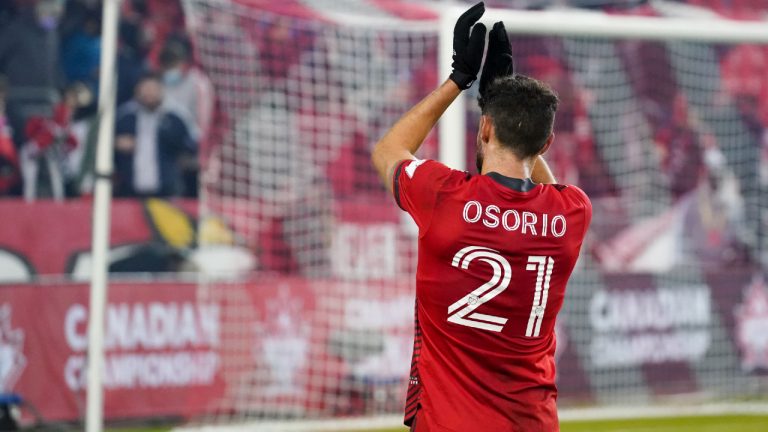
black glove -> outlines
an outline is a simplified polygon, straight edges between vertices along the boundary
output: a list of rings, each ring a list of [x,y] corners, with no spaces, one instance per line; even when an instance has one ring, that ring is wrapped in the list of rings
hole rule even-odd
[[[489,40],[488,49],[479,84],[479,92],[482,98],[489,84],[499,77],[508,76],[514,74],[514,67],[512,54],[510,44],[506,30],[502,22],[496,22],[489,34]]]
[[[481,23],[475,24],[481,17],[485,11],[484,3],[480,2],[469,9],[459,17],[454,28],[452,66],[453,70],[449,78],[457,84],[460,89],[464,90],[469,88],[477,78],[477,74],[480,70],[485,44],[486,27]]]

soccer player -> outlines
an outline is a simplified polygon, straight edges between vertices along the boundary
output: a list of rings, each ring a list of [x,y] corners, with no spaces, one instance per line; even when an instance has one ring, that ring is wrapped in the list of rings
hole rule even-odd
[[[558,185],[541,155],[553,144],[553,125],[558,99],[546,85],[531,78],[513,74],[511,51],[503,23],[496,23],[490,33],[487,59],[480,78],[480,105],[482,112],[477,140],[478,176],[451,169],[436,161],[415,159],[414,154],[444,111],[477,78],[485,46],[485,26],[476,23],[485,11],[481,2],[464,13],[455,24],[453,68],[450,78],[402,117],[375,146],[372,161],[400,207],[411,215],[419,229],[414,353],[405,409],[405,423],[415,432],[449,431],[460,432],[550,432],[558,430],[555,376],[555,320],[564,300],[566,286],[591,219],[591,205],[587,196],[574,185]]]

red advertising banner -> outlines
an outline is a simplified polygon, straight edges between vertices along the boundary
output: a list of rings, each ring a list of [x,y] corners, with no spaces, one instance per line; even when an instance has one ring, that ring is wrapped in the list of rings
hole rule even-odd
[[[87,200],[74,200],[62,202],[42,201],[31,203],[18,200],[0,200],[0,213],[3,221],[0,225],[0,283],[31,281],[35,275],[49,275],[76,274],[83,264],[87,263],[91,245],[91,231],[92,203]],[[146,252],[153,245],[167,245],[169,249],[181,249],[186,245],[174,238],[174,232],[194,231],[193,217],[196,213],[197,200],[177,200],[172,202],[156,199],[146,200],[113,200],[110,239],[112,248],[122,248],[120,254],[124,261]],[[143,271],[151,268],[130,263],[115,269],[121,271]]]
[[[388,389],[387,411],[399,410],[411,354],[413,299],[410,282],[376,282],[310,281],[300,278],[276,278],[253,281],[203,284],[176,282],[112,282],[106,312],[105,415],[107,419],[171,416],[189,418],[216,410],[245,385],[250,393],[250,409],[275,415],[284,412],[306,415],[368,410],[374,399],[366,391]],[[84,415],[88,336],[88,285],[79,283],[0,285],[0,354],[3,366],[0,371],[0,393],[16,393],[37,409],[45,420],[78,420]]]
[[[113,283],[110,288],[110,301],[106,315],[106,357],[104,383],[106,390],[106,417],[111,418],[187,415],[199,412],[222,393],[223,383],[220,375],[222,343],[220,331],[221,313],[219,304],[195,299],[196,286],[190,284],[170,283]],[[76,419],[81,417],[85,399],[87,356],[88,287],[83,284],[0,286],[0,323],[3,358],[14,359],[3,370],[2,377],[3,390],[17,393],[36,408],[46,420]]]

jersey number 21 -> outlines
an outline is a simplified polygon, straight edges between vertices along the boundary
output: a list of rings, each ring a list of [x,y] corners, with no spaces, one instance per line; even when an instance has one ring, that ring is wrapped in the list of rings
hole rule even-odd
[[[473,311],[480,306],[489,301],[508,288],[512,275],[511,265],[507,259],[496,250],[480,246],[469,246],[462,249],[455,254],[451,266],[467,270],[472,261],[477,260],[487,263],[493,268],[492,278],[448,307],[448,321],[457,324],[475,328],[497,332],[501,332],[508,319]],[[546,256],[529,256],[526,270],[537,272],[536,284],[533,302],[525,334],[526,337],[538,337],[546,308],[548,294],[554,263],[554,258]]]

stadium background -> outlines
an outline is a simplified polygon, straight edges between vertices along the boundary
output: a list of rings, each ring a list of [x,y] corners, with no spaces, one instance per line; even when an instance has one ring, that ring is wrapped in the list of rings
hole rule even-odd
[[[105,415],[108,421],[223,423],[258,420],[371,418],[400,411],[410,353],[415,237],[414,226],[395,207],[369,166],[369,149],[390,124],[438,83],[438,13],[443,2],[385,1],[125,0],[121,7],[118,103],[130,103],[136,83],[145,72],[156,71],[168,89],[165,105],[183,121],[187,137],[157,144],[184,147],[171,161],[172,187],[147,193],[117,187],[112,209]],[[763,45],[633,41],[512,35],[517,70],[549,82],[563,99],[549,160],[559,181],[580,185],[593,199],[595,219],[558,326],[559,387],[562,407],[714,403],[764,399],[768,366],[768,210],[768,77],[768,48]],[[0,2],[0,180],[0,339],[2,392],[23,398],[21,422],[77,423],[84,415],[91,202],[98,79],[100,6],[94,1],[21,0]],[[768,4],[758,0],[700,2],[565,2],[572,6],[618,15],[661,16],[714,14],[738,20],[765,20]],[[547,9],[564,2],[486,1],[490,8]],[[471,168],[477,109],[470,103],[466,116],[467,166]],[[433,133],[419,156],[437,158],[440,141]],[[125,185],[131,174],[117,166],[115,183]],[[173,76],[181,64],[184,81]]]

